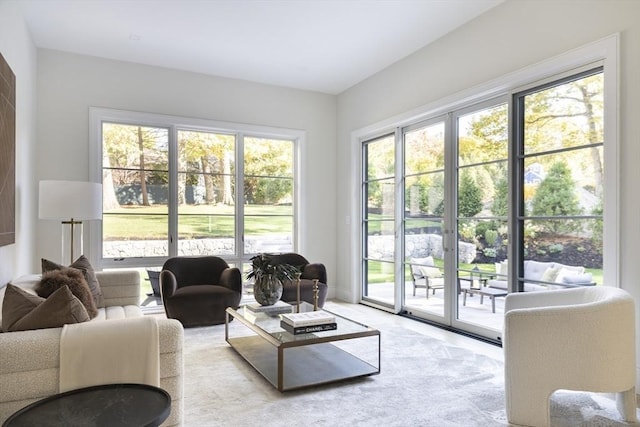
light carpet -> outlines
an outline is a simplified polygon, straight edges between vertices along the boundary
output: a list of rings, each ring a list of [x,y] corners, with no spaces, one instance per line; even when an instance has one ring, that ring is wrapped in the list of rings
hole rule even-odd
[[[504,404],[503,362],[397,325],[390,321],[388,326],[375,324],[382,331],[381,374],[373,376],[283,393],[277,391],[225,342],[223,325],[186,329],[184,347],[185,381],[185,427],[212,426],[426,426],[440,427],[455,426],[507,426]],[[612,395],[569,392],[557,392],[552,399],[552,426],[562,427],[577,426],[626,426],[616,409]],[[230,328],[244,328],[238,321],[230,323]]]

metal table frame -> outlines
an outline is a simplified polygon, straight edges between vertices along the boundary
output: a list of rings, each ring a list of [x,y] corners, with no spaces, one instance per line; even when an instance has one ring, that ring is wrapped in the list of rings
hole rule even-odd
[[[246,308],[242,307],[237,310],[230,308],[226,309],[225,339],[247,362],[281,392],[353,378],[380,374],[380,336],[380,331],[333,313],[339,326],[336,330],[296,335],[291,334],[279,326],[280,316],[249,313],[254,319],[245,317]],[[375,360],[365,360],[353,350],[362,350],[362,346],[349,348],[355,341],[371,337],[377,337],[377,351],[374,355]],[[251,332],[249,335],[235,336],[230,331],[229,322],[233,319],[241,323]]]

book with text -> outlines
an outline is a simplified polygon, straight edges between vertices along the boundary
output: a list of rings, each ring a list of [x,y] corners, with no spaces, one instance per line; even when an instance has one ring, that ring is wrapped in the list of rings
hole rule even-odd
[[[337,329],[337,323],[334,322],[330,323],[321,324],[306,326],[295,327],[287,323],[282,319],[280,324],[282,328],[291,333],[295,335],[309,333],[326,331],[335,330]]]
[[[309,312],[282,314],[281,317],[282,321],[294,327],[311,326],[337,322],[336,321],[335,316],[325,311],[313,311]]]

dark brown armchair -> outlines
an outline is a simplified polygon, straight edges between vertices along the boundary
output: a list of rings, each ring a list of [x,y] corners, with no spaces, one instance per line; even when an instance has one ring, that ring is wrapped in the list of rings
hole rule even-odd
[[[270,255],[274,264],[288,264],[300,269],[302,273],[301,277],[300,290],[301,300],[313,304],[313,280],[318,278],[318,287],[319,291],[318,298],[318,307],[324,307],[328,292],[326,267],[322,263],[310,263],[306,258],[299,254],[295,253],[282,253],[284,254]],[[281,300],[288,302],[295,302],[297,299],[297,287],[295,281],[285,281],[283,284],[283,292]]]
[[[225,311],[227,307],[237,308],[241,300],[242,294],[242,277],[238,268],[230,268],[226,261],[218,257],[212,256],[200,256],[196,257],[176,257],[168,259],[165,263],[160,274],[160,284],[163,303],[167,317],[177,319],[186,327],[204,326],[225,323]]]

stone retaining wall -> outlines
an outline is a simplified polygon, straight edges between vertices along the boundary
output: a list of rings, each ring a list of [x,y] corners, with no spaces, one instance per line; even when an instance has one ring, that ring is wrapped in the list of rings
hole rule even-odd
[[[104,258],[141,257],[150,257],[167,256],[167,242],[158,240],[137,240],[135,241],[112,241],[104,242]],[[180,240],[178,246],[178,252],[179,256],[202,255],[234,255],[234,238],[219,238],[217,239],[202,239]],[[415,234],[405,236],[405,250],[407,258],[432,256],[438,259],[443,259],[442,236],[435,234]],[[292,251],[294,247],[289,236],[273,235],[245,239],[245,253],[255,253],[270,252],[274,253]],[[369,258],[388,259],[393,258],[393,236],[386,235],[369,236],[368,241]],[[458,254],[460,262],[471,263],[476,255],[476,248],[474,244],[459,242],[459,249]]]

